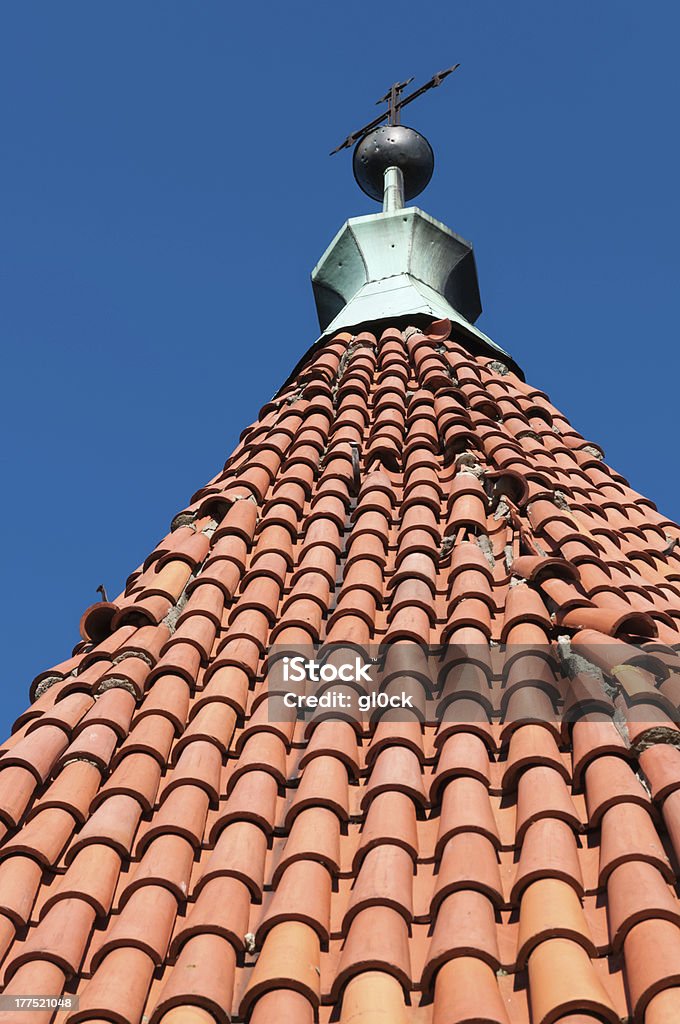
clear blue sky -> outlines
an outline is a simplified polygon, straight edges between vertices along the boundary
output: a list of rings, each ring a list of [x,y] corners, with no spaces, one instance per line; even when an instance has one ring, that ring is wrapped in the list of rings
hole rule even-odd
[[[102,581],[113,595],[165,532],[174,513],[221,466],[237,438],[318,334],[308,273],[344,218],[377,209],[353,184],[349,153],[328,158],[328,150],[374,114],[373,103],[393,81],[414,74],[419,82],[457,60],[463,66],[444,86],[409,109],[409,120],[429,137],[438,157],[435,178],[418,203],[475,244],[484,311],[478,326],[514,355],[531,382],[547,391],[582,433],[604,445],[609,462],[674,518],[680,517],[678,474],[678,145],[677,4],[612,0],[456,2],[230,3],[223,0],[103,3],[23,0],[0,10],[0,312],[4,378],[2,409],[3,628],[0,724],[3,734],[25,704],[33,675],[70,655],[81,614]]]

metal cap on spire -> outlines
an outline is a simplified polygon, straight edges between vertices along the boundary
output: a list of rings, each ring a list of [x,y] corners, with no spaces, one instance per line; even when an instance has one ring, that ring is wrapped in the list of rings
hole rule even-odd
[[[506,362],[512,358],[474,325],[482,310],[473,247],[443,224],[415,206],[404,208],[404,201],[416,197],[430,182],[435,161],[430,145],[420,133],[400,123],[401,110],[425,92],[437,86],[457,68],[457,64],[434,76],[429,82],[405,97],[401,95],[411,80],[394,84],[378,103],[388,102],[388,110],[348,137],[333,152],[356,145],[353,160],[355,178],[364,192],[384,204],[382,212],[351,218],[340,229],[311,274],[322,338],[343,330],[357,331],[367,328],[374,332],[382,321],[402,327],[444,318],[449,319],[460,336],[487,353],[499,354]]]
[[[377,201],[382,201],[385,212],[401,209],[405,202],[420,194],[430,181],[434,167],[434,154],[428,141],[414,129],[401,125],[401,109],[432,88],[436,87],[460,65],[456,64],[440,72],[418,89],[402,99],[402,92],[413,79],[393,84],[388,91],[377,103],[388,103],[387,111],[346,138],[330,155],[357,143],[353,157],[354,176],[361,190]]]

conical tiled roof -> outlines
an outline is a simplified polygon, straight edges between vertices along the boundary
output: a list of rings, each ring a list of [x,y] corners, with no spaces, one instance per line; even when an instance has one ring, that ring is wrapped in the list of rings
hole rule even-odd
[[[0,759],[0,937],[6,1021],[50,1022],[53,1009],[10,1010],[7,996],[78,996],[72,1022],[212,1024],[225,1021],[456,1024],[581,1024],[628,1019],[654,1024],[680,1020],[680,907],[675,892],[680,851],[680,731],[677,727],[680,599],[680,530],[606,465],[600,448],[580,435],[546,397],[495,357],[473,352],[445,320],[423,327],[337,335],[320,345],[244,435],[223,470],[198,492],[117,599],[86,610],[74,656],[40,675]],[[429,712],[354,721],[324,714],[303,722],[271,713],[269,649],[319,642],[356,645],[411,641],[439,651],[447,668],[432,681]],[[410,693],[426,684],[403,677]]]

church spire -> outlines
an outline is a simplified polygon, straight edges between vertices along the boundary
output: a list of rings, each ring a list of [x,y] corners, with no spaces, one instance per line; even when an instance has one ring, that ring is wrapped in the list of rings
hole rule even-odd
[[[34,678],[30,704],[0,748],[0,1024],[376,1024],[565,1024],[680,1021],[680,567],[680,530],[606,463],[601,447],[579,433],[543,391],[525,382],[470,323],[479,306],[471,247],[414,207],[349,220],[314,273],[322,323],[366,323],[317,342],[184,508],[119,593],[84,610],[78,646]],[[264,292],[262,322],[236,329],[241,345],[268,329],[297,340],[298,324],[280,324],[274,297]],[[199,454],[205,442],[200,400],[187,390],[187,424]],[[228,416],[241,378],[226,359],[221,397]],[[34,601],[37,631],[46,611]]]

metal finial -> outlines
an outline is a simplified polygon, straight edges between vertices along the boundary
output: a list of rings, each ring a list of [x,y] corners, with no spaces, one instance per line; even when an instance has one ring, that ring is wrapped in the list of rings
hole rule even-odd
[[[452,73],[459,67],[459,62],[451,67],[437,73],[429,81],[409,95],[401,99],[401,92],[414,78],[410,78],[403,82],[393,84],[388,91],[377,103],[388,102],[388,109],[381,115],[360,129],[348,136],[341,144],[331,151],[331,155],[351,146],[357,141],[387,120],[390,125],[400,125],[400,110],[429,90],[437,87]]]
[[[413,78],[392,85],[388,91],[377,103],[388,103],[387,110],[377,118],[349,136],[333,151],[331,155],[358,142],[353,157],[354,176],[360,188],[373,199],[383,202],[384,213],[403,208],[404,202],[420,194],[430,181],[434,167],[434,155],[428,141],[415,130],[401,125],[401,110],[431,88],[435,88],[461,65],[457,64],[436,74],[429,81],[409,95],[402,98],[402,93]]]

